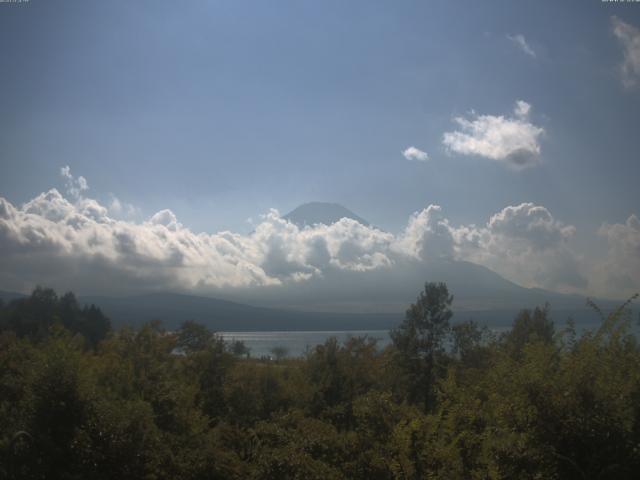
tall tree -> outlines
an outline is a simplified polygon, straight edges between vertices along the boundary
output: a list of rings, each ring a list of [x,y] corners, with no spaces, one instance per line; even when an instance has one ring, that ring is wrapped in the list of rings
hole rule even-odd
[[[438,361],[443,357],[444,349],[444,341],[450,329],[449,322],[453,314],[451,308],[453,297],[449,292],[445,283],[426,282],[424,289],[419,295],[416,302],[410,306],[406,313],[406,318],[399,327],[391,331],[391,338],[397,350],[397,360],[401,369],[405,375],[409,400],[416,403],[422,403],[427,411],[433,406],[434,396],[434,384],[441,366]]]
[[[215,338],[213,333],[204,325],[191,320],[188,320],[183,323],[178,331],[177,342],[177,347],[181,349],[186,353],[189,354],[205,350],[210,346]]]
[[[543,308],[537,307],[532,311],[527,309],[522,310],[514,320],[511,330],[505,334],[506,345],[514,356],[520,356],[524,347],[527,343],[538,342],[549,344],[553,342],[553,338],[555,331],[554,324],[549,315],[549,306],[547,303]]]

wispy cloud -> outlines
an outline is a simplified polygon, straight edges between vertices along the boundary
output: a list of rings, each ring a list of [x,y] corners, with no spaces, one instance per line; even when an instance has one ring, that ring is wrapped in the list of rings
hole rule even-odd
[[[123,216],[132,218],[141,216],[141,212],[139,208],[129,203],[123,202],[117,197],[113,194],[110,194],[111,200],[109,204],[108,209],[110,213],[117,217]]]
[[[523,34],[516,34],[514,35],[507,35],[507,38],[512,42],[522,51],[526,54],[536,59],[536,53],[526,40]]]
[[[512,168],[519,170],[537,165],[540,161],[540,149],[539,138],[544,133],[544,129],[533,124],[529,120],[530,104],[519,99],[515,104],[513,117],[471,114],[470,118],[459,117],[453,118],[460,128],[458,131],[446,132],[443,137],[443,143],[449,151],[465,155],[474,155],[500,162]]]
[[[614,34],[621,44],[623,48],[623,62],[620,68],[622,81],[625,87],[630,88],[640,85],[640,29],[630,24],[623,21],[614,15],[611,19]]]
[[[75,198],[79,198],[83,192],[89,189],[88,183],[86,179],[82,176],[75,177],[71,174],[71,170],[68,165],[60,168],[60,175],[65,179],[66,183],[66,189],[68,194]]]
[[[429,160],[429,157],[427,153],[413,146],[409,146],[411,147],[406,148],[402,153],[405,158],[410,161],[418,161],[425,162]]]

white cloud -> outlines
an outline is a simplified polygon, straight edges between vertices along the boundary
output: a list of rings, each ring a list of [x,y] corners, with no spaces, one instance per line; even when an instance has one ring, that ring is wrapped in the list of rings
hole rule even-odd
[[[164,209],[154,214],[149,220],[149,223],[153,225],[161,225],[172,231],[176,231],[183,226],[177,221],[177,217],[175,215],[170,209]]]
[[[540,164],[540,149],[539,139],[545,130],[531,123],[528,118],[531,107],[526,101],[518,100],[514,109],[514,117],[472,114],[471,118],[456,117],[454,121],[459,125],[460,131],[446,132],[443,137],[443,142],[449,151],[465,155],[474,155],[500,162],[510,167],[519,170]]]
[[[625,296],[640,292],[640,221],[636,215],[632,213],[624,224],[603,224],[598,233],[607,240],[608,248],[607,257],[597,265],[597,279],[601,282],[597,286],[598,290],[613,296]]]
[[[529,203],[525,203],[507,207],[492,216],[484,227],[462,227],[455,230],[453,234],[458,246],[459,257],[483,265],[522,285],[573,291],[578,291],[586,288],[587,284],[585,273],[580,266],[580,258],[569,248],[568,243],[575,233],[575,228],[556,220],[545,207]]]
[[[623,21],[614,15],[611,20],[614,34],[622,45],[624,58],[620,68],[623,84],[628,88],[636,86],[640,83],[640,30],[634,26]]]
[[[488,223],[488,228],[492,233],[515,239],[526,241],[533,249],[540,251],[555,247],[575,234],[574,226],[567,226],[555,220],[549,211],[544,207],[529,203],[524,203],[517,206],[509,206],[491,217]]]
[[[514,110],[514,114],[519,118],[522,119],[526,119],[530,111],[531,107],[531,105],[524,101],[520,100],[519,99],[516,103]]]
[[[89,189],[88,183],[86,179],[82,176],[77,177],[77,178],[72,175],[69,166],[65,166],[60,169],[60,174],[66,181],[66,188],[68,194],[75,198],[79,198],[83,192]]]
[[[73,203],[53,188],[18,208],[0,196],[0,288],[25,290],[39,283],[81,292],[128,293],[144,290],[175,290],[214,294],[231,289],[246,292],[246,287],[262,287],[262,293],[281,285],[291,292],[298,285],[315,285],[308,293],[312,299],[318,286],[344,296],[354,289],[380,288],[419,282],[425,265],[444,260],[464,260],[485,266],[522,286],[584,292],[587,288],[608,292],[607,282],[629,288],[640,286],[640,221],[632,215],[625,224],[604,225],[599,232],[609,240],[609,256],[596,272],[586,271],[583,260],[569,247],[576,229],[559,221],[543,206],[527,203],[506,207],[492,216],[482,225],[453,225],[438,205],[431,205],[409,218],[406,228],[396,235],[344,218],[330,226],[321,224],[300,228],[284,219],[273,209],[260,219],[251,234],[242,235],[226,231],[211,234],[194,232],[182,225],[171,210],[161,210],[143,222],[115,219],[108,209],[94,199],[82,198]],[[591,286],[584,280],[596,275]],[[405,268],[414,276],[405,278]]]
[[[141,213],[140,209],[131,204],[123,202],[117,197],[110,193],[111,200],[108,207],[109,212],[113,215],[117,217],[123,216],[131,218],[135,217],[139,217]]]
[[[88,190],[89,188],[88,183],[84,177],[83,176],[79,176],[76,181],[78,186],[78,189],[81,191]]]
[[[23,277],[25,284],[43,283],[86,291],[91,285],[126,290],[139,290],[146,287],[184,290],[276,285],[319,277],[329,270],[368,271],[389,267],[393,264],[389,256],[392,235],[345,218],[332,225],[322,225],[301,229],[281,218],[277,211],[269,212],[250,236],[224,232],[213,234],[195,233],[181,224],[171,210],[161,210],[142,223],[120,220],[110,217],[108,209],[92,199],[82,198],[72,203],[53,188],[18,208],[0,197],[0,283],[5,285],[17,277]]]
[[[413,214],[410,218],[406,228],[396,241],[395,246],[396,250],[423,260],[428,260],[436,258],[454,258],[454,241],[452,233],[453,230],[448,221],[443,215],[441,207],[437,205],[430,205],[429,207]]]
[[[521,50],[526,54],[536,59],[536,53],[528,43],[525,38],[523,34],[516,34],[514,35],[507,35],[507,38],[511,41]]]
[[[403,156],[410,161],[418,161],[425,162],[429,160],[429,157],[427,153],[413,146],[410,146],[402,152]]]
[[[70,167],[67,165],[60,168],[60,175],[64,178],[72,180],[74,178],[73,177],[70,172]]]

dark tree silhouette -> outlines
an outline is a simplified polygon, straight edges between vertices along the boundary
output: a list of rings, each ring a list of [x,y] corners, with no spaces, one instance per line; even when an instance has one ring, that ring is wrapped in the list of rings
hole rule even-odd
[[[391,337],[397,350],[397,358],[400,368],[404,372],[408,390],[409,400],[415,403],[422,403],[428,411],[433,406],[434,394],[434,382],[440,369],[439,360],[444,350],[444,341],[449,331],[449,321],[453,315],[451,308],[453,297],[449,292],[446,284],[427,282],[423,290],[419,295],[416,302],[410,306],[406,313],[406,318],[399,327],[391,332]]]
[[[36,340],[41,340],[48,337],[52,326],[58,323],[71,332],[83,335],[89,346],[94,347],[106,337],[111,328],[110,321],[95,304],[81,307],[73,293],[69,292],[59,298],[53,289],[37,287],[29,297],[13,300],[1,309],[0,322],[0,330],[11,330],[19,337],[26,337]]]

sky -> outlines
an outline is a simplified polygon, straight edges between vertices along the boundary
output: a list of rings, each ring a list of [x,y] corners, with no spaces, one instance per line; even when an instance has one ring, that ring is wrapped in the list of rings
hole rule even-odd
[[[640,4],[593,1],[392,2],[84,1],[34,1],[0,4],[0,196],[1,288],[26,289],[64,259],[97,269],[96,262],[108,263],[116,277],[158,279],[157,268],[175,281],[202,289],[211,284],[261,285],[302,281],[325,270],[311,261],[321,237],[332,268],[361,269],[392,268],[399,255],[425,257],[425,242],[438,245],[436,253],[479,263],[522,285],[619,297],[640,289],[640,164],[638,160],[640,108]],[[309,200],[341,203],[381,229],[378,233],[342,225],[343,230],[289,231],[278,216]],[[142,264],[134,275],[117,262],[131,261],[132,250]],[[226,233],[233,232],[233,255],[218,245]],[[99,252],[91,244],[90,233],[110,245]],[[284,263],[274,268],[275,247]],[[27,255],[32,273],[24,273]]]

